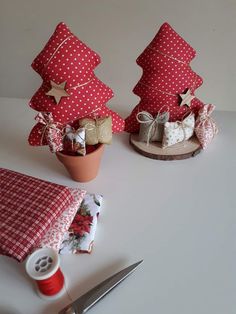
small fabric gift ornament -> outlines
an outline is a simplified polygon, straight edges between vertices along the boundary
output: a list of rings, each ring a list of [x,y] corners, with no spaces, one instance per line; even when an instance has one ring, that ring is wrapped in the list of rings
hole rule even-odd
[[[63,145],[62,132],[61,127],[62,129],[62,125],[58,123],[53,121],[53,117],[51,113],[44,112],[40,112],[35,118],[35,119],[39,124],[43,126],[37,131],[41,133],[41,146],[45,140],[48,144],[51,152],[54,153],[63,149]]]
[[[170,146],[183,141],[187,140],[193,135],[194,131],[195,120],[194,115],[195,114],[191,113],[182,121],[170,122],[166,122],[164,126],[164,131],[163,140],[162,144],[163,148]]]
[[[158,113],[155,119],[150,113],[146,111],[143,111],[138,113],[136,118],[140,124],[139,135],[139,141],[148,143],[147,144],[148,146],[149,142],[157,141],[162,141],[164,129],[164,123],[168,121],[169,119],[169,112]]]
[[[65,132],[63,142],[63,149],[65,152],[66,153],[75,153],[79,155],[83,155],[83,157],[86,153],[85,140],[85,130],[84,128],[80,128],[76,130],[75,130],[70,126],[68,125],[65,130]]]
[[[95,119],[86,118],[79,120],[79,124],[80,126],[85,128],[85,136],[86,144],[89,145],[94,145],[100,143],[107,144],[111,144],[112,140],[112,120],[111,116],[107,117],[99,118]]]
[[[205,104],[203,108],[199,110],[198,116],[196,122],[195,129],[195,133],[203,149],[207,149],[206,148],[210,143],[218,132],[218,129],[214,120],[210,116],[215,108],[215,106],[210,104],[206,105]]]

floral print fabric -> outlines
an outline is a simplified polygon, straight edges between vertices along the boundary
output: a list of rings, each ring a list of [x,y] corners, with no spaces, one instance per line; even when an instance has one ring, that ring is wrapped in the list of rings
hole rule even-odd
[[[97,223],[97,219],[101,209],[103,199],[102,195],[96,194],[86,194],[80,206],[69,229],[65,234],[59,251],[60,254],[67,254],[74,253],[72,254],[85,253],[91,253],[93,245],[96,231]]]

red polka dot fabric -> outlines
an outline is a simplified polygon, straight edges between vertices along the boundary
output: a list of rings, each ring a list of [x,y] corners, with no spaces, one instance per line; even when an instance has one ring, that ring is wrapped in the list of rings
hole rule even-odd
[[[113,132],[121,132],[124,128],[124,120],[116,113],[107,108],[105,104],[113,95],[112,90],[97,78],[94,73],[94,69],[101,61],[97,53],[92,50],[77,38],[64,23],[60,23],[51,37],[43,49],[35,59],[32,64],[32,68],[41,76],[43,81],[41,86],[34,95],[30,101],[29,105],[34,109],[40,112],[51,112],[53,116],[53,120],[63,125],[67,123],[71,123],[81,118],[98,116],[103,117],[112,116],[112,128]],[[61,98],[59,103],[57,104],[53,96],[45,95],[51,88],[50,81],[60,84],[66,81],[65,90],[70,96]],[[37,124],[32,130],[29,137],[29,143],[32,145],[39,145],[46,144],[45,139],[41,139],[43,125]]]
[[[169,107],[170,121],[181,120],[186,111],[190,111],[188,106],[180,106],[181,100],[179,95],[185,93],[189,88],[192,94],[203,82],[201,77],[191,69],[189,64],[196,54],[195,50],[181,37],[174,31],[168,23],[164,23],[155,37],[149,45],[137,59],[137,63],[143,70],[142,76],[132,92],[141,98],[140,102],[133,110],[130,116],[125,119],[125,131],[132,133],[138,132],[139,128],[139,124],[136,118],[137,113],[141,111],[149,111],[153,116],[157,114],[159,110],[166,111]],[[200,100],[195,97],[191,102],[190,108],[194,113],[198,113],[199,109],[204,105]]]

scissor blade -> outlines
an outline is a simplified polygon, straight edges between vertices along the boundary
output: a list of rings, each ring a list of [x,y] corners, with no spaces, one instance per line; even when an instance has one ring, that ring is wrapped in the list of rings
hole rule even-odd
[[[87,311],[102,298],[115,287],[121,282],[137,268],[142,261],[142,260],[130,266],[129,266],[113,275],[96,286],[80,297],[70,305],[70,310],[74,309],[74,313],[85,313]],[[63,310],[59,313],[73,313],[68,311],[69,307],[66,307],[64,312],[63,311]]]

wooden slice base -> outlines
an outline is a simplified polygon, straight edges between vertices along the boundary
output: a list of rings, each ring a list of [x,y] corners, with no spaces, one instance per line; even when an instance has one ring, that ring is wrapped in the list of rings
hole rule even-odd
[[[152,142],[148,145],[144,142],[139,142],[138,140],[139,134],[131,134],[129,140],[132,147],[139,153],[149,158],[160,160],[180,160],[185,159],[196,156],[201,151],[201,147],[199,142],[195,136],[186,141],[178,143],[172,146],[163,149],[160,142]]]

